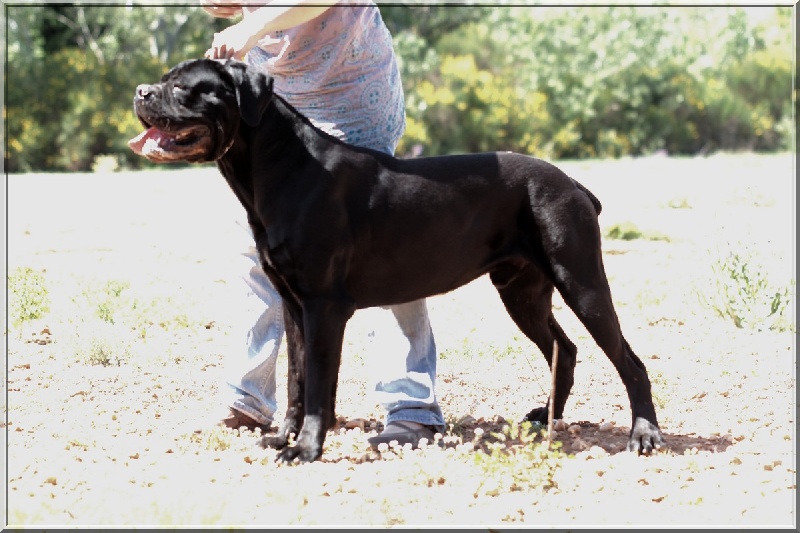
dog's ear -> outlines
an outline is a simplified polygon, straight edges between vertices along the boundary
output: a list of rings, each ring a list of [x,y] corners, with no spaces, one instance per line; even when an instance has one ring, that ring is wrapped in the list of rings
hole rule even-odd
[[[259,124],[263,113],[270,102],[272,94],[273,79],[257,68],[249,66],[241,61],[229,60],[224,65],[226,69],[231,75],[235,84],[237,101],[241,117],[247,125],[253,127]]]

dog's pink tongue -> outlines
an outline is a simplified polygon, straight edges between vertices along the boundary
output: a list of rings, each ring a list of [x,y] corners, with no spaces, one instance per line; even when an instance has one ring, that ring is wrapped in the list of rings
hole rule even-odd
[[[138,155],[147,157],[164,151],[161,147],[161,143],[167,136],[157,128],[151,127],[127,142],[132,151]]]

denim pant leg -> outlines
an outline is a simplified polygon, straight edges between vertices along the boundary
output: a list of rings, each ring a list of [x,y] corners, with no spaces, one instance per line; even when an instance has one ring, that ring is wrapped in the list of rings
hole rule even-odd
[[[247,261],[248,268],[242,278],[245,282],[244,291],[244,301],[239,303],[246,309],[248,330],[243,336],[246,340],[239,350],[242,354],[230,358],[226,371],[226,382],[222,389],[224,403],[246,414],[261,424],[270,424],[277,409],[276,397],[276,362],[284,330],[282,301],[279,295],[262,269],[254,246],[242,255]]]
[[[382,343],[381,350],[389,353],[374,354],[370,356],[383,358],[383,362],[377,362],[383,369],[375,387],[379,402],[388,412],[386,424],[396,421],[411,421],[436,427],[438,431],[444,433],[445,429],[444,419],[435,395],[435,383],[437,356],[434,338],[428,315],[426,300],[421,300],[387,307],[394,315],[397,327],[389,327],[377,328],[375,334]]]

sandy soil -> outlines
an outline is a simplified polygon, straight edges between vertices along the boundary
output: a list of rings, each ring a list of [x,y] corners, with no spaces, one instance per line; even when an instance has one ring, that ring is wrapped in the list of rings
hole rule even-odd
[[[565,162],[562,166],[596,193],[603,203],[602,228],[630,220],[647,234],[664,234],[669,240],[604,241],[606,268],[625,335],[649,369],[660,422],[669,447],[647,458],[624,452],[630,421],[629,403],[617,374],[573,315],[557,300],[557,318],[579,348],[576,382],[565,413],[565,428],[553,436],[569,457],[538,459],[517,441],[508,442],[509,457],[484,460],[497,432],[546,400],[550,377],[543,357],[511,324],[486,278],[428,302],[440,354],[437,393],[450,425],[443,448],[370,454],[363,434],[379,429],[383,414],[370,393],[370,382],[381,362],[368,340],[377,320],[370,312],[359,312],[348,326],[337,408],[343,427],[329,435],[323,460],[294,468],[274,464],[275,451],[257,447],[258,434],[212,428],[221,407],[216,392],[234,336],[237,314],[228,301],[245,235],[233,222],[242,212],[213,168],[100,175],[11,175],[8,182],[8,266],[44,270],[51,299],[50,313],[7,332],[6,525],[318,525],[527,527],[646,526],[794,527],[796,523],[796,343],[795,333],[735,327],[699,303],[697,292],[714,290],[709,264],[719,250],[748,248],[776,284],[794,278],[794,185],[792,156],[742,156],[690,160],[657,158],[608,162]],[[111,326],[94,317],[99,288],[110,280],[126,281],[127,313]],[[97,353],[97,338],[105,341],[112,366],[90,364],[86,354]],[[280,375],[279,398],[286,392]]]

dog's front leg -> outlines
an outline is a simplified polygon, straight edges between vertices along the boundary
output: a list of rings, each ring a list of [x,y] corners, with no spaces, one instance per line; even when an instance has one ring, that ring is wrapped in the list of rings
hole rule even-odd
[[[305,417],[295,445],[284,449],[279,453],[277,460],[285,462],[312,462],[321,456],[327,430],[333,427],[335,420],[335,395],[341,358],[341,351],[346,323],[355,311],[355,307],[336,300],[325,300],[304,303],[304,322],[303,326],[305,345],[305,392],[304,397]]]
[[[262,446],[280,449],[285,448],[289,443],[291,436],[298,434],[305,414],[305,385],[306,381],[305,370],[305,347],[303,331],[303,317],[300,306],[284,298],[284,323],[286,339],[288,360],[287,390],[288,394],[286,416],[276,435],[267,435],[262,438]]]

